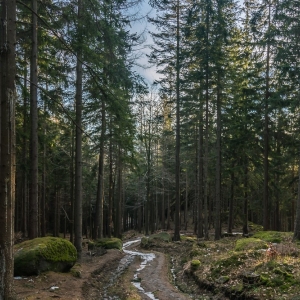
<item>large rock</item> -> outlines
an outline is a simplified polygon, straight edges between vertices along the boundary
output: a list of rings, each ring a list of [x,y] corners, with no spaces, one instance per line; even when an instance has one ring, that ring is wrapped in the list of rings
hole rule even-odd
[[[67,272],[74,265],[77,259],[77,252],[73,244],[66,240],[61,238],[49,237],[44,237],[42,238],[38,238],[15,245],[14,264],[14,274],[20,276],[25,275],[37,275],[44,271]]]

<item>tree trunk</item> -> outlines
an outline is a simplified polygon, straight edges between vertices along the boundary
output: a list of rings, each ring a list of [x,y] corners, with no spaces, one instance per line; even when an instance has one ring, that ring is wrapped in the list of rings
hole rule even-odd
[[[70,166],[70,220],[69,228],[70,232],[70,242],[73,243],[74,243],[74,126],[72,126],[71,133],[71,140],[70,159],[71,157]]]
[[[268,230],[270,221],[269,214],[270,216],[269,205],[269,110],[269,106],[268,102],[269,96],[269,85],[270,77],[269,79],[270,59],[270,42],[268,37],[267,47],[266,60],[267,65],[266,66],[266,83],[265,96],[265,100],[264,131],[264,182],[263,205],[263,226],[264,230]],[[271,5],[269,2],[268,7],[269,11],[268,18],[268,30],[270,29],[271,17]]]
[[[209,136],[209,127],[208,129],[209,123],[209,78],[208,74],[209,68],[209,48],[208,50],[209,42],[209,4],[207,4],[206,11],[207,9],[206,16],[206,53],[206,68],[205,73],[206,71],[205,78],[205,134],[204,157],[203,177],[204,183],[204,236],[207,241],[209,239],[208,228],[208,191],[209,185],[208,180],[208,176],[209,146],[208,140]]]
[[[234,185],[235,179],[234,170],[235,164],[233,160],[231,167],[231,172],[230,189],[229,207],[228,224],[228,230],[227,228],[228,233],[232,233],[233,223],[233,211],[234,193]]]
[[[247,159],[245,162],[244,179],[244,189],[245,187],[244,196],[244,200],[243,217],[243,233],[244,235],[248,235],[248,170]]]
[[[176,149],[175,160],[176,166],[175,175],[176,189],[176,193],[175,202],[176,200],[175,209],[175,216],[174,241],[180,241],[180,202],[181,198],[180,191],[180,81],[180,60],[179,56],[180,50],[180,18],[179,20],[180,14],[180,2],[181,1],[177,0],[176,15],[177,20],[176,37]]]
[[[295,220],[294,233],[293,240],[300,240],[300,156],[299,158],[298,175],[298,192],[296,208],[296,216]]]
[[[100,145],[99,159],[98,180],[97,192],[96,205],[95,231],[94,234],[96,238],[102,238],[103,236],[103,214],[104,192],[104,141],[106,128],[105,103],[103,99],[102,102],[102,110],[101,114],[102,124],[101,130]]]
[[[16,32],[16,0],[2,0],[0,8],[1,17],[0,30],[0,88],[0,180],[0,250],[0,300],[13,299],[13,271],[14,267],[13,256],[14,219],[15,183],[15,106],[16,100],[15,79],[16,71],[15,54]]]
[[[45,212],[46,206],[45,207],[46,201],[46,168],[47,152],[47,148],[46,143],[44,140],[43,149],[43,164],[42,169],[43,167],[42,176],[42,185],[41,189],[40,208],[40,232],[42,237],[46,237],[46,216]],[[44,133],[44,137],[46,137],[46,119],[44,119],[43,129]],[[44,102],[44,112],[46,115],[46,105]]]
[[[31,124],[30,147],[30,184],[29,207],[29,224],[29,238],[32,239],[37,237],[39,233],[38,230],[38,218],[39,214],[38,207],[38,117],[37,94],[37,86],[38,82],[37,73],[37,10],[37,0],[32,0],[32,46],[31,53],[30,76],[30,118]]]
[[[185,230],[187,230],[188,222],[188,173],[186,169],[186,186],[185,201],[184,218],[184,226]]]
[[[75,97],[76,103],[76,130],[75,153],[75,192],[74,215],[74,244],[77,250],[77,254],[79,259],[81,258],[82,250],[82,127],[82,75],[83,71],[82,64],[82,51],[80,48],[77,52],[76,80],[76,93]],[[78,22],[79,42],[81,41],[82,31],[82,0],[78,0]]]
[[[215,240],[219,240],[221,237],[221,104],[221,90],[220,83],[221,85],[220,78],[220,69],[217,76],[218,77],[217,88],[217,127],[216,148],[216,186],[215,215]]]
[[[24,237],[28,237],[28,173],[26,169],[26,165],[28,164],[28,142],[27,137],[24,133],[22,143],[22,159],[23,163],[21,184],[22,186],[22,195],[21,199],[22,203],[22,207],[21,211],[22,217],[21,216],[22,222],[21,229],[23,232]],[[27,132],[28,126],[28,115],[27,111],[28,105],[28,95],[27,84],[28,80],[27,63],[24,69],[24,86],[22,95],[23,97],[23,129],[22,127],[23,133]],[[24,59],[26,55],[26,51],[24,57]]]
[[[197,190],[198,192],[197,213],[197,237],[202,239],[203,235],[203,163],[204,165],[203,158],[203,114],[202,101],[200,101],[199,122],[199,139],[198,160],[198,186]]]
[[[112,235],[113,221],[113,192],[114,188],[113,177],[113,157],[112,153],[113,151],[112,142],[112,138],[111,138],[110,138],[109,147],[109,186],[108,205],[108,237],[111,237]],[[113,136],[112,135],[111,131],[110,133],[110,137]]]
[[[122,170],[121,153],[121,149],[119,145],[118,158],[118,188],[117,193],[118,191],[118,195],[116,198],[116,214],[115,218],[116,222],[115,227],[115,236],[119,238],[121,238],[122,232],[121,233],[122,217]]]

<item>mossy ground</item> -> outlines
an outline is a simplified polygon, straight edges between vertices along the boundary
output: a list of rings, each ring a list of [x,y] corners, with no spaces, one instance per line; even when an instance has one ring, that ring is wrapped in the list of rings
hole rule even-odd
[[[157,246],[160,242],[164,243],[168,243],[172,241],[172,238],[170,234],[166,232],[160,232],[156,234],[153,234],[147,237],[143,237],[141,241],[141,246],[144,248],[149,248],[153,245]]]
[[[172,258],[172,262],[176,276],[176,283],[182,291],[193,293],[197,288],[195,284],[199,287],[230,297],[244,297],[244,299],[291,299],[300,294],[300,252],[297,244],[292,242],[292,233],[270,232],[264,232],[262,233],[258,231],[253,238],[231,237],[227,237],[217,241],[210,241],[198,240],[194,237],[182,238],[180,243],[169,243],[165,245],[164,251],[168,252]],[[276,255],[270,259],[266,254],[266,250],[270,242],[277,242],[282,242],[277,245],[282,251],[277,250]],[[201,262],[196,268],[192,266],[195,261]],[[152,248],[155,249],[155,241],[153,241]],[[157,246],[162,249],[161,242]],[[165,250],[167,246],[170,250]]]

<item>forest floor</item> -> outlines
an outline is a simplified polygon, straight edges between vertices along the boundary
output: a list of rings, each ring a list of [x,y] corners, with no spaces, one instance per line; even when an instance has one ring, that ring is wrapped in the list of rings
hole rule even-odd
[[[37,276],[15,277],[14,282],[14,290],[16,294],[16,299],[63,299],[67,300],[84,299],[90,300],[95,299],[151,299],[146,295],[147,291],[154,292],[157,297],[162,300],[171,299],[176,299],[183,300],[188,298],[181,293],[170,283],[168,275],[168,267],[165,255],[161,253],[157,252],[154,259],[140,272],[138,281],[142,281],[145,293],[140,293],[131,283],[135,272],[139,267],[141,263],[140,257],[136,256],[126,265],[125,270],[118,270],[121,261],[127,255],[123,252],[115,249],[108,250],[107,253],[101,256],[91,256],[86,246],[83,250],[82,260],[76,265],[76,269],[80,274],[80,278],[70,273],[61,273],[47,272]],[[138,242],[133,244],[130,248],[138,247]]]
[[[14,286],[17,299],[63,299],[68,300],[83,299],[90,300],[94,299],[113,300],[143,300],[150,299],[169,300],[200,299],[204,300],[215,299],[287,299],[300,300],[300,289],[299,248],[288,239],[281,243],[283,254],[278,252],[278,256],[270,261],[264,252],[252,249],[240,252],[234,252],[235,243],[241,236],[225,238],[220,241],[204,241],[196,240],[192,234],[187,234],[181,242],[172,242],[156,241],[146,250],[140,248],[139,235],[135,232],[129,232],[123,241],[135,241],[126,249],[143,253],[153,253],[155,258],[147,262],[147,266],[142,268],[144,258],[140,255],[130,255],[126,252],[112,249],[102,256],[90,256],[86,246],[83,250],[83,255],[81,260],[76,266],[78,277],[70,273],[59,273],[49,272],[36,276],[14,279]],[[200,267],[193,269],[192,263],[194,259],[201,261]],[[252,274],[260,274],[258,283]],[[246,282],[244,278],[255,281],[250,283]]]

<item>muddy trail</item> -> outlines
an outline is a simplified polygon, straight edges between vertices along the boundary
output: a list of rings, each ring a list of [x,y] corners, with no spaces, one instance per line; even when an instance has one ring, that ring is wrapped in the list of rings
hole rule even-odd
[[[104,268],[93,273],[89,282],[88,289],[86,284],[85,294],[89,300],[94,299],[113,300],[136,299],[149,300],[147,299],[158,300],[166,300],[207,299],[227,299],[214,296],[202,290],[196,289],[196,293],[191,292],[187,293],[182,292],[176,284],[176,275],[174,271],[173,261],[172,257],[156,251],[146,251],[139,248],[140,239],[124,242],[123,249],[124,256],[119,261],[115,261],[110,264],[110,268]]]
[[[100,294],[98,299],[110,300],[125,299],[125,295],[120,295],[120,286],[131,285],[135,291],[136,295],[127,299],[163,300],[170,299],[181,300],[190,299],[192,298],[180,292],[175,286],[171,284],[168,275],[168,265],[164,254],[157,252],[147,252],[136,249],[140,243],[140,239],[136,239],[124,243],[123,247],[124,257],[119,261],[118,265],[112,273],[110,274],[109,279],[99,290]]]

